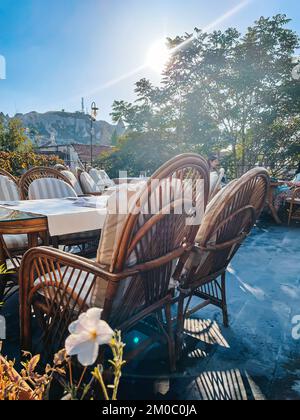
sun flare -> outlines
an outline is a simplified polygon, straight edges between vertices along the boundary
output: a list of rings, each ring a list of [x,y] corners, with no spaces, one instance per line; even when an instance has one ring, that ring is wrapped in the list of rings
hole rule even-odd
[[[165,39],[161,39],[161,40],[156,41],[150,48],[147,55],[147,60],[146,62],[148,67],[149,67],[153,70],[158,73],[161,73],[163,70],[165,65],[166,65],[171,54],[170,50],[167,47]]]

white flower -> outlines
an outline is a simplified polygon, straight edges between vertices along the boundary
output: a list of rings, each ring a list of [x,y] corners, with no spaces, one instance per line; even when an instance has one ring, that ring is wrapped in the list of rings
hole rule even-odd
[[[65,345],[66,351],[69,356],[78,356],[78,360],[82,366],[88,366],[92,365],[96,362],[99,352],[99,346],[105,344],[109,344],[114,334],[114,332],[105,321],[101,320],[102,309],[93,308],[79,316],[78,320],[72,323],[69,327],[70,336],[66,340]]]

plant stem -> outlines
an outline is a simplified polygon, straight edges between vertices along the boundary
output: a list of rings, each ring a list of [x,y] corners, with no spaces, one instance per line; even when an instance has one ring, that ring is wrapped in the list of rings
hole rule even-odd
[[[83,380],[84,377],[87,370],[87,368],[86,366],[83,370],[83,371],[78,384],[77,387],[77,389],[79,389]]]
[[[108,401],[110,400],[105,384],[101,373],[98,365],[97,368],[96,367],[93,373],[93,376],[97,379],[102,389],[104,396],[105,400]]]

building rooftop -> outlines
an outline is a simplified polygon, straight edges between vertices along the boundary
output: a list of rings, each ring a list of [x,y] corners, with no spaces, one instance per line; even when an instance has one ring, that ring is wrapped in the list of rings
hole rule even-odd
[[[86,163],[84,162],[89,162],[91,158],[91,147],[90,145],[78,144],[74,143],[76,144],[72,144],[81,161],[81,162]],[[97,157],[104,152],[108,152],[114,149],[110,146],[106,146],[102,145],[101,146],[95,145],[93,147],[93,154],[94,158],[98,158]]]

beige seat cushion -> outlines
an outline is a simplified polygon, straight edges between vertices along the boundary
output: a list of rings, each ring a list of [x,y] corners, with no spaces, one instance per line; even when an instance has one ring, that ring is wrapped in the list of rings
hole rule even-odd
[[[75,175],[70,171],[66,170],[65,170],[61,172],[64,176],[68,178],[68,179],[71,183],[75,191],[78,195],[83,195],[83,191],[82,190],[79,182]]]
[[[111,179],[110,178],[106,172],[107,171],[102,170],[98,170],[98,174],[104,183],[105,183],[106,187],[113,187],[115,184],[115,182]]]
[[[102,232],[96,259],[99,264],[112,272],[112,262],[115,256],[118,251],[117,247],[129,212],[132,206],[135,202],[135,198],[140,191],[141,185],[137,184],[133,185],[125,184],[117,187],[108,200],[108,214]],[[91,302],[92,306],[101,307],[105,299],[107,287],[107,282],[99,277],[96,281],[96,286],[94,289]],[[132,279],[129,278],[121,281],[117,294],[114,300],[113,307],[117,307],[120,303]],[[128,266],[132,266],[136,263],[135,255],[129,257]]]
[[[50,199],[61,198],[74,197],[78,197],[73,187],[62,180],[53,178],[42,178],[33,181],[29,187],[28,194],[29,200]]]
[[[89,174],[98,187],[101,191],[105,189],[107,186],[105,182],[102,179],[99,174],[97,169],[92,168],[89,172]]]
[[[111,271],[113,270],[113,262],[119,250],[118,246],[128,214],[135,204],[138,197],[145,188],[145,181],[135,184],[122,184],[118,186],[108,201],[108,210],[109,210],[101,236],[100,242],[97,255],[97,262]],[[159,212],[161,208],[170,203],[170,189],[171,185],[169,180],[163,180],[159,183],[162,189],[163,203],[159,207],[159,188],[153,187],[154,191],[152,195],[151,208],[151,213]],[[97,279],[92,302],[92,306],[99,306],[103,299],[103,294],[106,294],[107,283],[105,284],[102,279]],[[131,283],[132,279],[131,277],[121,281],[117,294],[114,300],[113,307],[118,307]],[[172,182],[173,194],[176,200],[182,193],[177,182]],[[127,267],[131,267],[135,265],[137,261],[134,251],[128,258],[127,263]]]
[[[18,187],[12,180],[5,176],[0,175],[0,201],[16,201],[20,200],[20,197]]]
[[[93,179],[87,172],[83,172],[80,176],[80,181],[83,191],[84,194],[88,194],[101,193],[104,191],[104,187],[100,185],[97,185],[97,184]]]
[[[132,185],[128,184],[124,184],[117,187],[112,193],[107,204],[108,212],[102,232],[97,255],[97,262],[102,265],[111,268],[112,261],[117,251],[117,246],[120,239],[120,236],[123,230],[124,224],[127,218],[129,209],[130,209],[136,195],[140,189],[139,184]]]

